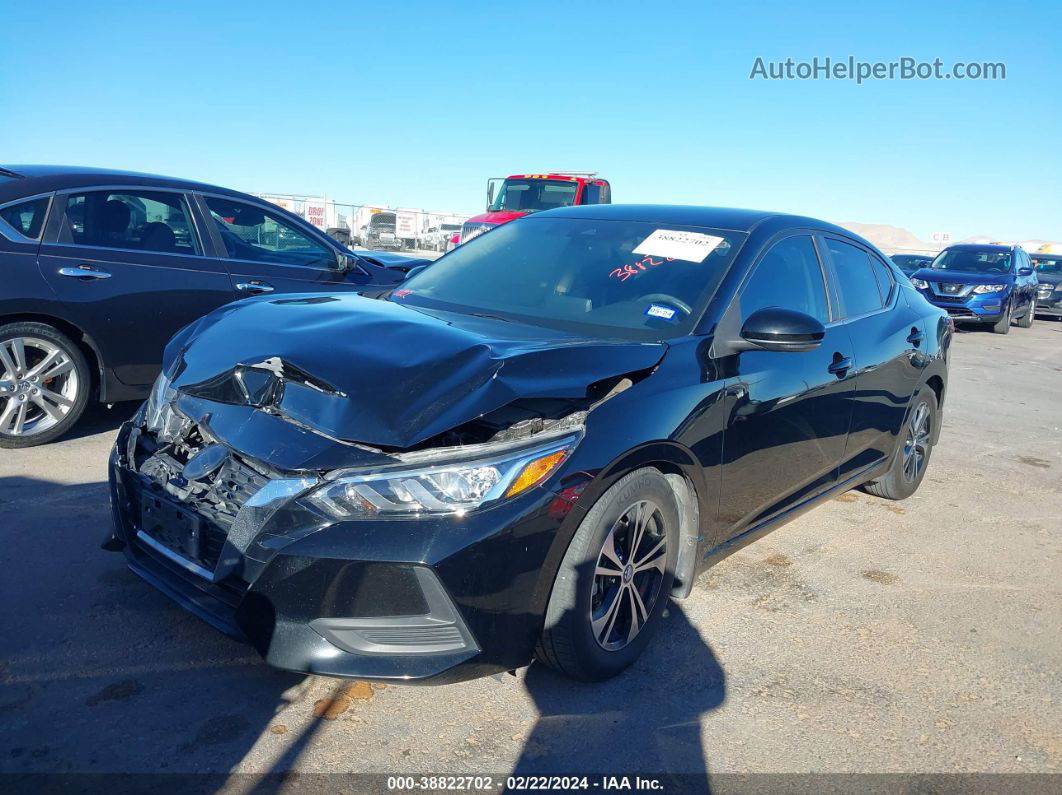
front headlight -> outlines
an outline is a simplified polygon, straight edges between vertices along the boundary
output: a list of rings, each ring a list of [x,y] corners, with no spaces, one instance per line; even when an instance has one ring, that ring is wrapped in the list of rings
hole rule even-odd
[[[981,284],[983,285],[978,285],[971,291],[975,294],[985,294],[1001,292],[1007,289],[1007,285],[1003,284]]]
[[[145,428],[156,435],[160,441],[168,443],[177,438],[183,428],[189,421],[173,409],[173,403],[178,395],[167,375],[164,371],[158,377],[142,410]]]
[[[519,446],[477,445],[474,452],[457,449],[440,457],[438,453],[412,454],[407,462],[384,468],[340,471],[309,495],[308,500],[335,518],[347,519],[455,514],[459,515],[512,498],[541,483],[557,470],[583,435],[579,432],[529,446],[526,442]],[[493,454],[486,451],[494,447]]]
[[[913,286],[919,289],[929,289],[929,284],[927,281],[920,279],[910,279]]]

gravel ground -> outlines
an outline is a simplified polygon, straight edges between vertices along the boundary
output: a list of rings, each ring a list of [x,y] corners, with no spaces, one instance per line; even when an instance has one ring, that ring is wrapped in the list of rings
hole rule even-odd
[[[743,773],[1062,772],[1062,322],[1042,321],[1002,338],[979,330],[957,335],[942,439],[919,494],[899,504],[851,491],[741,551],[702,576],[689,600],[671,606],[664,630],[631,672],[599,687],[572,684],[537,666],[506,676],[435,688],[386,686],[298,676],[270,670],[251,652],[182,611],[126,570],[122,557],[97,548],[109,524],[104,465],[117,425],[134,407],[96,408],[76,436],[42,448],[0,452],[0,520],[5,594],[0,617],[0,770],[7,772],[166,772],[587,773],[680,772]]]

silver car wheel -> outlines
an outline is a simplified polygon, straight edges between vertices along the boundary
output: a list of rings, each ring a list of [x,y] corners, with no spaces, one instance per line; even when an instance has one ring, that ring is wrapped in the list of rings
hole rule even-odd
[[[75,405],[81,386],[74,361],[63,348],[50,341],[35,337],[17,337],[0,342],[0,433],[8,435],[26,437],[43,433],[61,422]]]
[[[645,626],[661,594],[667,561],[666,532],[660,508],[654,502],[642,500],[628,507],[611,527],[603,543],[596,566],[590,606],[591,629],[599,646],[608,651],[616,651],[629,645]]]

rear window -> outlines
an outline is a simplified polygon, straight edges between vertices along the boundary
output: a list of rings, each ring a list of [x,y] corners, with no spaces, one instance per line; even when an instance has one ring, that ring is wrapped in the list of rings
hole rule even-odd
[[[43,197],[5,207],[0,210],[0,219],[22,236],[34,240],[39,239],[43,226],[49,203],[49,197]]]

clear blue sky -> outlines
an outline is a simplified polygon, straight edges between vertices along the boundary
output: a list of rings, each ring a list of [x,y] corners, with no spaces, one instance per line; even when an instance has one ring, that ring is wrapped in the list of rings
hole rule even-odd
[[[42,1],[6,4],[0,50],[0,162],[51,162],[120,167],[190,177],[246,190],[324,194],[339,200],[479,212],[487,176],[555,169],[596,169],[612,181],[615,201],[714,204],[799,212],[827,219],[899,224],[926,240],[931,231],[1062,240],[1062,2],[865,3],[557,2],[356,3],[292,2],[55,3]],[[768,81],[748,79],[756,56],[772,60],[852,56],[862,60],[1005,61],[1005,81]]]

